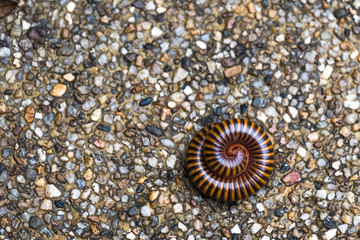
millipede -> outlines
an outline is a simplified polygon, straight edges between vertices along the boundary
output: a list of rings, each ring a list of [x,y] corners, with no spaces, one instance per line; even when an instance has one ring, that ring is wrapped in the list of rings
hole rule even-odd
[[[264,130],[253,122],[245,119],[230,119],[219,123],[206,126],[195,135],[189,144],[186,156],[186,168],[192,182],[197,189],[209,197],[224,201],[236,201],[247,197],[254,194],[262,188],[268,181],[272,173],[274,166],[274,154],[273,145],[270,138]]]

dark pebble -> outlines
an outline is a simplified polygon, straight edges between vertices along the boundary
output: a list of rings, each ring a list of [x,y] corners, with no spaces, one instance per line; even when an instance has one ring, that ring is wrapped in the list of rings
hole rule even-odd
[[[136,1],[132,3],[132,7],[133,5],[134,7],[139,9],[143,9],[145,5],[143,1]]]
[[[159,14],[155,16],[154,15],[154,20],[157,22],[164,22],[164,19],[165,15],[166,14],[163,13]]]
[[[164,68],[164,72],[169,72],[173,71],[173,69],[170,65],[166,65]]]
[[[37,176],[37,171],[33,169],[28,169],[26,172],[26,178],[31,180],[35,180]]]
[[[266,102],[267,103],[265,98],[261,97],[254,97],[252,102],[252,106],[258,108],[263,108],[266,106]]]
[[[4,165],[1,163],[0,164],[0,173],[5,169]]]
[[[139,193],[143,192],[145,188],[146,187],[142,184],[139,184],[136,189],[136,192]]]
[[[148,97],[140,101],[139,105],[141,106],[145,106],[149,105],[152,101],[153,100],[152,97]]]
[[[282,217],[284,214],[284,210],[280,208],[276,208],[275,211],[275,216],[278,217]]]
[[[263,0],[261,3],[262,7],[265,8],[269,7],[269,2],[267,0]]]
[[[163,133],[161,129],[155,126],[146,126],[146,130],[151,134],[156,136],[159,137],[163,135]]]
[[[151,50],[153,47],[152,43],[146,43],[144,46],[145,49],[147,50]]]
[[[6,148],[2,150],[2,157],[5,158],[9,157],[14,154],[14,151],[13,150],[9,148]]]
[[[215,115],[216,114],[212,113],[211,114],[201,119],[200,122],[202,126],[206,126],[210,125],[213,121],[214,117],[215,119]]]
[[[336,222],[334,221],[329,217],[328,217],[324,219],[322,223],[323,223],[323,224],[327,229],[336,228],[337,226]]]
[[[221,63],[223,67],[228,68],[232,67],[232,66],[236,65],[236,59],[232,58],[226,58],[221,62],[223,63]]]
[[[353,24],[352,29],[355,35],[356,34],[360,34],[360,26],[354,25]]]
[[[187,70],[189,69],[190,65],[190,61],[189,57],[183,57],[181,60],[181,64],[182,68],[186,69]]]
[[[284,164],[282,164],[280,169],[282,173],[284,173],[290,170],[290,166],[285,162],[282,163]]]
[[[67,44],[69,45],[66,45],[58,49],[57,54],[60,56],[69,56],[73,53],[74,49],[74,46],[71,44]]]
[[[65,207],[65,203],[61,200],[55,200],[55,202],[54,202],[56,207],[60,208],[64,208]]]
[[[336,10],[335,9],[334,15],[335,17],[339,19],[339,18],[343,18],[344,17],[348,14],[346,10],[347,9],[341,8]]]
[[[244,103],[246,104],[241,104],[240,107],[240,114],[242,115],[246,112],[248,105],[248,103]]]
[[[4,92],[5,95],[12,95],[13,91],[14,90],[8,89],[7,88]]]
[[[99,124],[97,127],[99,130],[106,132],[110,132],[111,131],[111,127],[108,125]]]
[[[221,107],[217,107],[216,110],[216,115],[219,116],[221,115]]]
[[[186,122],[182,119],[176,116],[173,118],[173,122],[180,125],[184,125],[185,123]]]
[[[151,218],[151,220],[150,227],[153,228],[157,227],[159,224],[159,219],[156,215],[152,215]]]
[[[269,84],[271,82],[272,76],[270,75],[268,75],[264,77],[264,80],[266,84]]]
[[[41,219],[37,216],[31,216],[29,222],[29,226],[34,229],[38,229],[43,226],[43,223]]]
[[[130,217],[134,216],[138,213],[139,209],[135,206],[133,207],[132,207],[128,210],[128,214]]]

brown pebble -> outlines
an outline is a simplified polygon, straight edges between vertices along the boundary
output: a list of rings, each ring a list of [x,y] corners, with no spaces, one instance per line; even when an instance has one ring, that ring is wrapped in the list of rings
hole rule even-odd
[[[63,96],[63,95],[66,91],[67,90],[67,86],[63,84],[56,84],[52,90],[50,91],[50,95],[54,96],[55,97],[59,97]]]
[[[291,186],[301,181],[302,179],[300,173],[296,172],[290,172],[290,173],[286,175],[286,176],[281,179],[284,183],[287,186]]]
[[[342,126],[344,127],[341,127],[340,131],[340,135],[344,136],[342,137],[346,137],[350,136],[351,132],[346,126]]]
[[[0,114],[4,114],[4,113],[8,112],[8,108],[4,102],[1,102],[0,105]]]
[[[60,34],[61,38],[63,39],[67,39],[69,36],[69,30],[65,28],[64,30],[63,28]]]
[[[34,120],[35,112],[35,108],[32,106],[30,106],[26,108],[25,115],[24,117],[27,122],[30,123]]]
[[[240,72],[241,74],[241,65],[237,65],[235,66],[234,66],[225,70],[224,69],[224,74],[226,78],[228,78],[238,75]]]
[[[225,228],[224,227],[221,231],[223,236],[230,239],[231,238],[231,234],[230,230],[229,230]]]
[[[100,222],[100,218],[99,220],[98,216],[93,215],[91,216],[86,217],[89,218],[87,219],[93,222],[98,223]]]
[[[356,132],[360,130],[360,123],[356,123],[352,125],[351,128],[353,132]]]
[[[95,146],[102,149],[105,148],[105,144],[104,141],[103,141],[100,139],[99,139],[95,141],[94,144]]]

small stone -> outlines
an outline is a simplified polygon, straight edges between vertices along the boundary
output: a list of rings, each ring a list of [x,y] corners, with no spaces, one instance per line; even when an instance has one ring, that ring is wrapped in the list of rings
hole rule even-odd
[[[146,126],[146,129],[149,133],[158,137],[161,137],[163,134],[162,130],[159,128],[155,126]]]
[[[331,229],[325,232],[323,236],[323,238],[324,240],[328,240],[332,239],[336,236],[337,230],[336,228],[332,229]]]
[[[183,207],[181,203],[178,203],[174,205],[173,208],[173,212],[176,213],[182,213],[183,211]]]
[[[92,121],[97,121],[101,118],[102,114],[102,113],[101,109],[95,109],[91,115],[90,117]]]
[[[207,46],[206,45],[203,41],[198,40],[197,42],[196,40],[196,44],[200,49],[205,50],[206,50]]]
[[[356,113],[350,113],[352,114],[347,114],[344,119],[344,122],[347,124],[352,124],[356,122],[358,118],[358,114]]]
[[[178,92],[174,92],[176,93],[171,94],[169,98],[171,98],[169,99],[177,103],[181,103],[185,101],[186,97],[184,93]]]
[[[150,217],[152,213],[152,211],[148,206],[144,206],[142,207],[141,208],[141,212],[142,216],[146,217]]]
[[[0,105],[0,114],[2,114],[7,113],[9,109],[8,108],[4,102],[1,102]]]
[[[44,199],[41,204],[40,209],[45,210],[52,210],[52,201],[48,199]]]
[[[327,65],[322,73],[320,77],[321,79],[325,79],[325,80],[329,79],[333,71],[333,67],[329,65]]]
[[[185,226],[187,225],[185,225],[181,222],[178,223],[178,228],[183,232],[185,232],[189,229]]]
[[[351,131],[347,128],[349,127],[344,126],[340,128],[340,135],[341,135],[346,138],[347,137],[349,137],[351,135]]]
[[[250,2],[246,5],[249,12],[250,13],[254,14],[256,11],[255,6],[253,2]]]
[[[155,201],[157,199],[160,194],[160,192],[156,190],[152,191],[151,191],[149,196],[149,200],[151,201]]]
[[[146,106],[150,104],[152,102],[153,98],[152,97],[148,97],[144,99],[139,102],[139,105],[142,106]]]
[[[347,16],[348,13],[347,12],[345,8],[342,8],[335,10],[334,15],[335,17],[339,19],[339,18],[343,18],[343,17]]]
[[[25,115],[24,117],[27,122],[30,123],[34,120],[35,112],[35,108],[32,106],[30,106],[26,108]]]
[[[75,80],[75,76],[73,74],[69,73],[65,74],[63,77],[66,81],[71,82]]]
[[[250,228],[252,234],[255,234],[261,230],[262,227],[263,226],[257,223],[255,223],[251,226],[251,230]]]
[[[56,84],[52,90],[50,91],[50,95],[54,96],[55,97],[59,97],[63,96],[63,95],[66,91],[67,90],[67,86],[63,84]]]
[[[101,149],[105,148],[105,142],[100,139],[99,139],[95,141],[94,144],[95,146]]]
[[[347,108],[353,109],[355,110],[360,108],[360,101],[344,101],[344,107]]]
[[[298,114],[298,110],[296,108],[289,106],[288,109],[290,114],[293,119],[297,119],[296,118]]]
[[[45,193],[47,197],[54,198],[59,197],[61,196],[61,192],[60,191],[56,186],[52,184],[48,184],[46,187]]]
[[[171,155],[169,156],[171,157],[167,158],[166,163],[168,168],[173,169],[175,168],[175,166],[177,159],[175,155]]]
[[[286,176],[282,178],[282,180],[286,186],[291,186],[301,181],[302,179],[300,173],[296,172],[290,172],[290,173],[286,175]]]
[[[256,107],[257,108],[262,108],[266,107],[267,102],[265,98],[261,97],[254,97],[252,102],[252,106]]]
[[[151,31],[151,36],[155,38],[156,38],[161,36],[163,32],[160,28],[156,27],[153,27]]]
[[[197,218],[194,222],[194,227],[197,231],[201,231],[203,227],[203,223],[198,219]]]
[[[225,69],[224,72],[225,77],[228,78],[235,76],[241,73],[242,67],[241,69],[241,65],[236,65],[236,66],[229,68]]]
[[[57,50],[57,54],[60,56],[71,56],[74,50],[74,46],[71,44],[67,44],[69,45],[66,45],[62,47]]]
[[[74,2],[69,2],[66,6],[67,11],[71,13],[73,12],[76,6]]]
[[[186,72],[186,70],[182,68],[179,68],[175,71],[174,76],[173,82],[176,83],[177,83],[185,79],[188,75],[189,74],[187,70]]]
[[[309,134],[308,135],[307,137],[310,142],[313,143],[319,140],[319,134],[318,132],[314,132]]]
[[[43,225],[43,223],[41,219],[37,216],[31,216],[29,220],[29,226],[34,229],[36,230],[41,228]]]
[[[327,191],[325,190],[317,190],[315,196],[316,197],[320,198],[321,199],[326,199],[327,195]]]
[[[304,158],[305,157],[307,152],[306,149],[300,146],[299,148],[298,146],[297,153],[299,156]]]
[[[241,230],[238,224],[235,224],[233,228],[231,229],[231,233],[234,234],[241,234]]]

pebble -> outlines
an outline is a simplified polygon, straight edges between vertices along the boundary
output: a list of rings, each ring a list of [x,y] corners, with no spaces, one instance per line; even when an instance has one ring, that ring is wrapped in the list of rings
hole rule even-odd
[[[29,220],[29,226],[34,229],[36,230],[41,228],[43,225],[43,223],[41,219],[37,216],[31,216]]]
[[[60,197],[61,196],[61,192],[60,191],[56,186],[52,184],[48,184],[46,187],[46,188],[45,192],[47,197],[52,198]]]
[[[323,236],[324,240],[328,240],[332,239],[336,236],[337,230],[336,228],[332,229],[331,229],[325,232]]]
[[[175,71],[173,81],[175,83],[177,83],[183,80],[189,75],[188,71],[187,71],[183,68],[179,68]]]
[[[50,95],[56,97],[62,97],[66,91],[67,90],[67,86],[63,84],[56,84],[50,92]]]
[[[255,223],[251,226],[251,230],[250,228],[252,234],[256,234],[257,233],[261,230],[262,227],[263,226],[257,223]]]
[[[287,187],[288,185],[288,187],[293,185],[301,181],[302,179],[300,173],[296,172],[291,172],[289,173],[285,176],[282,178],[282,180]]]
[[[139,105],[142,106],[146,106],[150,104],[152,102],[153,98],[152,97],[148,97],[144,99],[139,102]]]
[[[242,67],[241,69],[241,65],[237,65],[235,66],[234,66],[230,68],[228,68],[224,70],[224,74],[226,78],[230,78],[236,76],[241,73]]]
[[[151,209],[147,206],[142,206],[140,212],[141,210],[141,215],[145,217],[150,217],[152,213]]]

